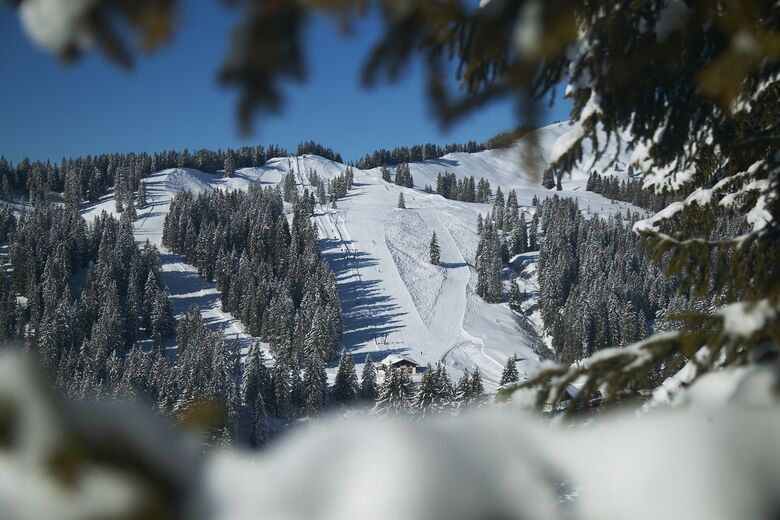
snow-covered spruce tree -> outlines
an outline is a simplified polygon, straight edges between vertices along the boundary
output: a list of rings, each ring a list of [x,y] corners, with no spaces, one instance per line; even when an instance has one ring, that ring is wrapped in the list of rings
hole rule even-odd
[[[291,391],[290,370],[283,362],[277,361],[271,371],[271,378],[273,393],[273,413],[276,417],[284,419],[288,417],[291,411]]]
[[[515,190],[510,190],[505,207],[504,224],[503,228],[505,232],[510,233],[514,231],[519,218],[519,204]]]
[[[484,388],[482,380],[481,373],[477,366],[471,376],[469,384],[469,396],[471,400],[472,404],[480,405],[484,400]]]
[[[372,403],[377,399],[378,391],[376,377],[376,369],[370,354],[367,354],[361,376],[360,391],[360,398],[371,403]]]
[[[81,180],[78,173],[78,170],[71,168],[66,168],[65,183],[63,197],[65,204],[77,210],[83,198]]]
[[[264,400],[262,395],[258,395],[252,406],[252,427],[250,433],[250,444],[254,447],[259,447],[266,443],[269,437],[269,431],[268,418]]]
[[[296,187],[297,183],[295,175],[292,171],[288,171],[284,178],[283,185],[283,193],[284,201],[290,203],[294,202],[294,201],[297,196],[297,191]]]
[[[502,261],[500,253],[500,239],[497,231],[489,219],[483,226],[478,245],[475,265],[477,273],[477,279],[476,294],[490,303],[500,303],[503,299],[503,292],[501,280],[501,273]]]
[[[451,408],[455,400],[455,390],[443,364],[437,363],[434,368],[429,364],[418,386],[411,405],[414,412],[423,417],[447,411]]]
[[[515,255],[525,253],[528,249],[528,239],[527,226],[524,212],[519,215],[519,216],[511,231],[512,233],[510,254],[514,256]]]
[[[399,164],[396,168],[395,176],[394,180],[397,185],[409,188],[413,188],[414,186],[413,177],[411,173],[410,165],[407,162]]]
[[[290,403],[292,415],[296,416],[305,411],[306,406],[307,392],[305,385],[305,381],[300,369],[296,368],[290,370]]]
[[[240,405],[239,384],[239,353],[225,341],[225,337],[220,336],[213,339],[213,348],[210,380],[207,387],[207,399],[220,404],[224,412],[220,427],[231,440],[235,440],[238,430]]]
[[[458,409],[469,405],[472,399],[471,386],[471,375],[469,370],[465,369],[455,388],[455,405]]]
[[[407,415],[410,411],[411,402],[413,395],[413,388],[411,378],[406,370],[388,367],[385,372],[385,379],[381,386],[376,404],[374,408],[374,412],[381,415]]]
[[[403,192],[400,192],[397,201],[397,208],[402,209],[406,209],[405,200]]]
[[[529,229],[528,236],[528,251],[535,251],[539,250],[539,240],[538,236],[539,224],[539,211],[536,211],[533,216],[531,222]],[[538,200],[537,203],[538,206]]]
[[[508,301],[510,309],[516,312],[521,312],[521,297],[520,292],[515,275],[513,274],[510,279],[510,288],[508,297]]]
[[[146,195],[146,184],[143,180],[139,184],[136,202],[135,205],[137,209],[141,209],[145,208],[147,204]]]
[[[231,178],[235,176],[236,165],[235,164],[235,158],[233,152],[229,149],[225,156],[223,168],[224,170],[224,176],[227,178]]]
[[[332,389],[334,401],[341,404],[349,404],[354,402],[358,397],[359,386],[357,378],[357,374],[352,356],[345,351],[342,354],[335,378],[333,389]]]
[[[493,207],[491,211],[491,219],[493,224],[497,230],[504,230],[504,222],[505,202],[503,193],[500,186],[497,189]]]
[[[440,265],[440,249],[435,231],[434,231],[430,242],[429,251],[430,261],[432,265]]]
[[[443,363],[437,362],[435,369],[434,381],[435,385],[439,411],[446,411],[450,410],[454,407],[456,395],[453,383]]]
[[[517,368],[517,355],[513,355],[508,358],[500,379],[499,384],[503,386],[510,383],[517,383],[519,380],[519,374]]]
[[[244,360],[241,389],[240,387],[240,396],[242,405],[248,410],[252,410],[258,398],[263,398],[264,402],[268,402],[272,396],[271,380],[270,375],[266,366],[264,353],[257,343],[253,343],[250,348]]]
[[[303,387],[305,391],[304,413],[309,417],[313,417],[319,414],[324,410],[327,400],[327,377],[324,364],[319,350],[315,348],[309,348],[306,352],[303,383]]]
[[[159,345],[163,338],[169,337],[174,333],[175,325],[175,319],[170,304],[170,297],[167,291],[163,290],[158,290],[154,301],[150,319],[150,326],[149,335],[154,341],[156,345]]]
[[[416,414],[425,417],[433,414],[438,411],[438,400],[437,391],[435,383],[435,374],[431,365],[428,364],[414,395],[411,406]]]

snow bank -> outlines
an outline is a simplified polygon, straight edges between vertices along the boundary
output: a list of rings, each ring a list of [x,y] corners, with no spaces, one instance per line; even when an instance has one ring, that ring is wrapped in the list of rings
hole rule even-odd
[[[283,520],[398,520],[453,520],[527,518],[546,520],[691,520],[776,519],[780,507],[780,409],[775,391],[778,376],[770,369],[737,369],[699,379],[692,388],[684,411],[658,411],[647,415],[615,414],[583,426],[543,424],[538,417],[521,412],[514,404],[424,421],[385,420],[364,416],[311,422],[259,453],[233,449],[200,454],[188,436],[160,426],[158,418],[122,407],[62,405],[39,382],[30,365],[17,356],[0,356],[0,410],[5,442],[0,453],[0,501],[3,519],[148,517],[241,520],[261,517]]]

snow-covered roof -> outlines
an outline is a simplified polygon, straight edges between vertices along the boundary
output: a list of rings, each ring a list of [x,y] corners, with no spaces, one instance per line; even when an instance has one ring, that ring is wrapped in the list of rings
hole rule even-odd
[[[411,363],[415,365],[419,365],[416,361],[410,357],[402,354],[390,354],[381,361],[381,364],[386,365],[394,365],[400,362],[406,362]]]

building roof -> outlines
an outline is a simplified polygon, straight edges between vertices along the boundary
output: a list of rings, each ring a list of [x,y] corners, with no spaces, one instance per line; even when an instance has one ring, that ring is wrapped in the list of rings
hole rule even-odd
[[[381,361],[380,363],[384,365],[395,365],[399,363],[410,363],[416,366],[419,364],[415,360],[408,356],[401,354],[390,354]]]

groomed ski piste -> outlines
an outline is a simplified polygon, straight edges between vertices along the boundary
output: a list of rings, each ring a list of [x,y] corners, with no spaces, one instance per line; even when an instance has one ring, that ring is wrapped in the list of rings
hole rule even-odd
[[[536,252],[513,259],[513,265],[524,268],[518,282],[529,298],[524,302],[524,313],[515,313],[505,304],[488,304],[475,294],[475,254],[479,238],[476,227],[478,214],[487,215],[493,205],[453,201],[423,190],[427,184],[435,188],[437,175],[446,171],[461,177],[487,178],[494,192],[500,186],[506,197],[513,188],[528,221],[533,213],[532,197],[575,197],[583,213],[604,216],[640,210],[629,204],[609,200],[584,188],[592,165],[588,162],[562,181],[562,192],[541,187],[541,170],[567,140],[572,128],[565,122],[535,130],[536,147],[526,146],[527,136],[511,148],[471,153],[454,153],[435,160],[410,164],[415,189],[405,188],[381,180],[380,169],[354,170],[353,189],[333,207],[317,205],[314,218],[320,235],[321,252],[336,275],[344,320],[343,349],[353,354],[359,371],[368,353],[376,363],[391,354],[407,355],[421,366],[443,362],[453,378],[479,367],[487,392],[495,391],[507,358],[517,354],[521,376],[537,369],[545,340],[536,306]],[[271,159],[263,167],[239,169],[231,179],[182,167],[160,171],[145,179],[148,206],[139,211],[133,229],[138,242],[148,241],[160,249],[164,282],[170,291],[173,309],[178,317],[193,306],[198,306],[206,323],[244,351],[255,338],[248,336],[239,321],[221,309],[220,296],[214,284],[199,276],[196,268],[161,245],[163,225],[173,195],[186,189],[195,194],[212,189],[245,190],[255,181],[270,186],[280,185],[289,170],[295,173],[299,190],[309,187],[308,174],[314,169],[321,178],[330,179],[342,173],[347,166],[316,155]],[[103,212],[116,213],[112,193],[81,211],[88,221]],[[435,230],[441,249],[441,262],[438,267],[429,263],[429,242]],[[625,161],[609,166],[606,158],[594,166],[599,172],[625,176]],[[397,209],[398,193],[404,192],[406,209]],[[327,368],[331,381],[335,373],[335,365]],[[535,174],[527,170],[529,164],[535,164]]]

